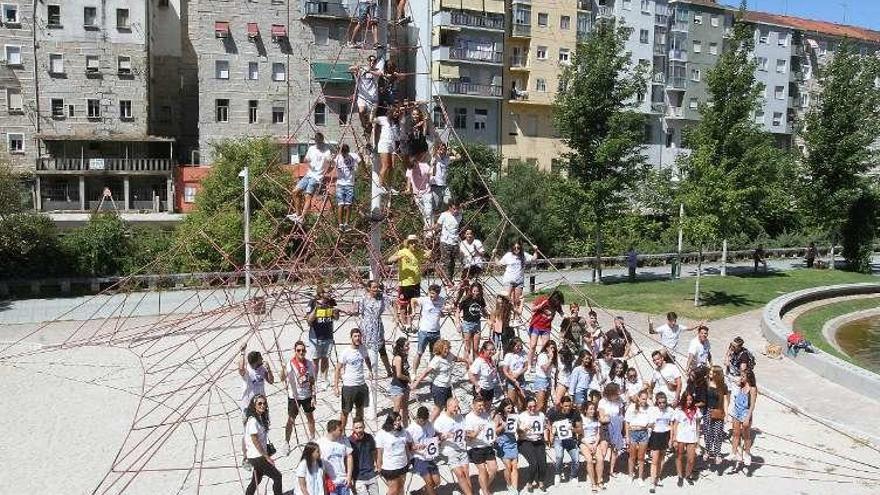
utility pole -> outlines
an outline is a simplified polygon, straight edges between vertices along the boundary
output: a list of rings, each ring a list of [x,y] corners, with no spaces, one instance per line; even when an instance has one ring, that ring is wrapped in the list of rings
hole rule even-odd
[[[244,236],[245,258],[245,288],[246,292],[245,296],[245,300],[250,299],[251,285],[251,254],[250,231],[250,196],[249,171],[248,167],[244,167],[238,176],[243,178],[244,200]]]
[[[681,255],[683,247],[683,229],[684,209],[683,204],[680,204],[679,217],[679,221],[678,240],[677,249],[676,266],[673,271],[673,279],[680,278],[681,268]]]

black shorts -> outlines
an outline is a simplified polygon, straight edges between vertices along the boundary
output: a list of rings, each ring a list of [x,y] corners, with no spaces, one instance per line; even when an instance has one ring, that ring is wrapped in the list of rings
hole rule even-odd
[[[288,412],[289,416],[294,417],[298,415],[300,410],[306,413],[312,413],[315,409],[312,398],[304,399],[294,399],[288,398]]]
[[[452,387],[441,387],[437,386],[432,383],[430,386],[430,390],[433,401],[436,407],[443,409],[446,405],[447,400],[452,397]]]
[[[407,285],[403,286],[398,286],[398,304],[402,306],[409,305],[410,301],[415,298],[419,297],[420,293],[420,285]]]
[[[409,471],[408,466],[402,468],[394,470],[388,470],[382,469],[380,475],[387,481],[391,481],[406,475],[405,474]]]
[[[363,408],[369,406],[369,390],[366,384],[362,385],[356,386],[342,386],[342,412],[346,414],[350,413],[353,408]]]
[[[476,390],[476,391],[479,396],[486,402],[490,403],[494,400],[495,390],[494,388],[490,389],[484,389],[480,388]]]
[[[475,448],[468,450],[468,455],[470,462],[476,465],[482,464],[488,461],[495,459],[495,453],[493,447],[481,447]]]
[[[648,449],[653,451],[654,450],[661,450],[665,451],[669,447],[670,431],[664,432],[651,432],[648,442]]]

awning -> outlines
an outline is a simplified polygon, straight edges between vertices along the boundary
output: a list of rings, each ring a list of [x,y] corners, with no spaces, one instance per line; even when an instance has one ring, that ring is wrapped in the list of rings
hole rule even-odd
[[[230,31],[229,22],[225,21],[215,21],[215,34],[218,36],[224,36],[228,35]]]
[[[278,24],[273,24],[271,27],[271,35],[276,38],[281,37],[287,37],[287,26]]]
[[[86,142],[90,141],[111,142],[174,142],[175,138],[149,135],[121,134],[97,135],[64,135],[48,134],[40,133],[36,137],[45,141],[79,141]]]
[[[311,68],[314,79],[318,82],[325,83],[340,83],[347,84],[353,82],[353,76],[348,70],[348,66],[346,63],[318,62],[312,62]]]
[[[259,37],[259,27],[257,23],[253,22],[248,22],[247,25],[247,33],[250,38],[254,38]]]

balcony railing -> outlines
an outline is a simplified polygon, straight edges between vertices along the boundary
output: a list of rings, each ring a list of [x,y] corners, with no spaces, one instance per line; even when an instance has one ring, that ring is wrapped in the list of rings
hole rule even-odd
[[[344,4],[338,1],[324,1],[306,0],[303,5],[303,16],[308,17],[347,18],[351,17]]]
[[[452,25],[491,29],[504,30],[504,16],[477,15],[465,12],[452,12],[451,15],[450,21]]]
[[[100,159],[78,158],[37,158],[36,169],[40,171],[86,171],[90,170],[99,171],[155,172],[170,172],[172,168],[172,161],[168,158],[106,158]]]
[[[445,81],[445,86],[448,93],[462,95],[472,95],[492,97],[501,97],[502,93],[502,88],[500,85],[486,84],[482,84],[450,80]]]
[[[666,103],[662,102],[652,102],[651,105],[651,111],[655,113],[657,113],[664,114],[666,109]]]
[[[509,59],[509,63],[511,68],[520,68],[524,69],[527,68],[528,60],[527,56],[523,55],[512,55]]]
[[[686,21],[684,21],[677,20],[672,23],[671,30],[674,31],[684,32],[688,32],[689,28],[689,23]]]
[[[670,88],[680,90],[685,90],[687,87],[687,77],[671,77],[666,85]]]
[[[665,84],[666,82],[666,73],[662,72],[656,72],[658,73],[653,73],[651,80],[653,83],[660,84]]]
[[[654,55],[666,56],[667,54],[667,48],[665,44],[659,43],[655,43],[653,46],[653,51]]]
[[[668,21],[669,19],[668,15],[659,14],[655,14],[655,25],[666,26],[668,25]]]
[[[531,25],[527,24],[513,23],[511,26],[511,37],[531,37]]]
[[[609,6],[598,6],[596,10],[596,16],[599,18],[613,18],[614,14],[613,13],[613,8]]]
[[[498,64],[502,63],[503,57],[503,52],[488,51],[484,51],[466,48],[450,48],[449,53],[449,58],[455,60],[462,60],[479,62],[498,63]]]
[[[668,53],[669,59],[672,61],[682,61],[687,62],[687,51],[680,49],[670,49]]]
[[[679,106],[680,107],[676,107],[670,106],[666,108],[666,116],[674,118],[682,118],[684,115],[684,108]]]
[[[577,4],[577,8],[578,10],[587,11],[591,11],[592,9],[592,0],[578,0]]]

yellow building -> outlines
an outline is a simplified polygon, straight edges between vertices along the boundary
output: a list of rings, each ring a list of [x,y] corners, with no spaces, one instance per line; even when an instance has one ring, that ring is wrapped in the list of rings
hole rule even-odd
[[[563,66],[573,59],[578,37],[589,33],[591,21],[591,0],[509,0],[509,26],[505,41],[505,93],[502,108],[502,153],[508,164],[518,162],[531,163],[545,170],[553,169],[554,161],[567,151],[554,127],[552,105],[559,88],[559,79]]]

